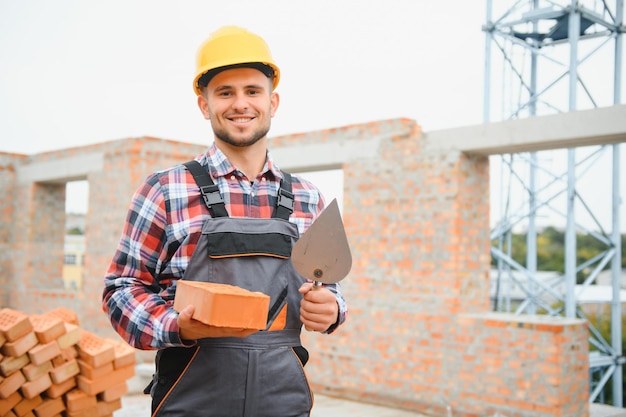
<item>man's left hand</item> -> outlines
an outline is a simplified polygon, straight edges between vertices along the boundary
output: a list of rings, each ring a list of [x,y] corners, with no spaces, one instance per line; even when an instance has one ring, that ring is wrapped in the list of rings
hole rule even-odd
[[[325,331],[337,322],[339,309],[335,294],[323,287],[317,289],[313,289],[313,284],[308,282],[299,287],[299,292],[303,294],[303,298],[301,302],[300,311],[300,318],[302,322],[307,330],[321,332]]]

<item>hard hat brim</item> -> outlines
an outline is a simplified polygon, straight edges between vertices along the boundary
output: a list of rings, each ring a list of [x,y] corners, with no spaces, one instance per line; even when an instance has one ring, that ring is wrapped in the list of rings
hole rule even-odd
[[[275,89],[278,84],[280,74],[278,68],[274,65],[269,63],[255,62],[251,62],[249,63],[243,63],[223,66],[216,68],[212,68],[203,73],[199,74],[194,81],[194,88],[197,94],[201,94],[202,88],[206,87],[214,76],[223,71],[236,68],[252,68],[258,70],[273,81],[273,88]]]

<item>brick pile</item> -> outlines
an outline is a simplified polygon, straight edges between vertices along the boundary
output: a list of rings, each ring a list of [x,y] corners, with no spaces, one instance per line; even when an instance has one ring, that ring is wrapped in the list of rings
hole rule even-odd
[[[61,307],[39,315],[28,315],[17,310],[6,308],[0,310],[0,417],[112,417],[114,411],[121,408],[121,397],[128,392],[127,380],[135,375],[135,353],[133,348],[121,341],[101,337],[80,328],[76,314],[67,308]]]

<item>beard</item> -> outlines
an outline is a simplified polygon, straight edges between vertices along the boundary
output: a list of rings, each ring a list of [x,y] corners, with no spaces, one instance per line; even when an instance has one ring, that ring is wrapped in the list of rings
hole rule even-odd
[[[220,140],[231,146],[236,147],[243,147],[252,146],[267,135],[270,129],[269,123],[267,126],[262,126],[260,127],[249,135],[245,137],[236,137],[228,132],[222,128],[213,128],[213,132],[215,137]]]

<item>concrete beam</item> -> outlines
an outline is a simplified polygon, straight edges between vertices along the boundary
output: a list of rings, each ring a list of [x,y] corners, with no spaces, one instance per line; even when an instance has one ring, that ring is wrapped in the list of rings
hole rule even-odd
[[[16,167],[16,177],[18,183],[38,182],[43,183],[63,183],[73,181],[86,179],[89,173],[102,171],[104,164],[104,154],[99,153],[84,154],[79,156],[56,159],[56,160],[29,163]]]
[[[273,158],[278,161],[281,169],[291,172],[301,172],[326,170],[342,168],[345,163],[351,160],[362,158],[373,158],[378,151],[382,136],[375,136],[367,138],[354,140],[350,139],[338,142],[332,141],[314,144],[304,144],[296,147],[276,148],[272,148],[271,151]]]
[[[615,106],[520,119],[430,132],[424,133],[428,149],[445,152],[454,150],[477,155],[491,155],[526,152],[626,142],[626,105],[615,105]]]

